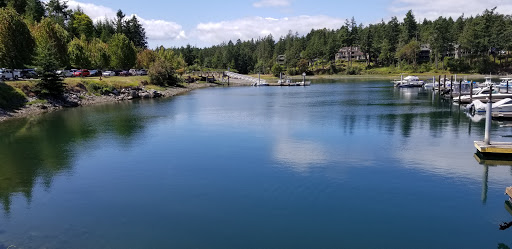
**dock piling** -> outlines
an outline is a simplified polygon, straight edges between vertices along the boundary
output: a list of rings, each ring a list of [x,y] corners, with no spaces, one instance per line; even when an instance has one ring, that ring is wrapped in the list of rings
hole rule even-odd
[[[450,81],[450,99],[453,99],[453,76],[452,74]]]
[[[473,93],[473,83],[471,80],[470,85],[470,103],[472,103]]]
[[[441,75],[439,75],[438,88],[438,93],[440,96],[441,92]]]
[[[486,114],[485,133],[484,142],[486,145],[490,145],[490,130],[492,122],[492,85],[490,86],[489,99],[487,103]]]
[[[459,103],[459,107],[463,105],[460,104],[461,103],[462,89],[462,80],[460,80],[459,85],[459,94],[458,98],[459,96],[459,100],[458,104]]]

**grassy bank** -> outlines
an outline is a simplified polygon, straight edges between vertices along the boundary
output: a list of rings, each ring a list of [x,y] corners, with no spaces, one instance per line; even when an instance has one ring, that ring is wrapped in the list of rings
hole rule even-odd
[[[133,88],[143,86],[147,90],[165,91],[169,88],[149,84],[149,76],[131,76],[129,77],[115,76],[113,77],[87,77],[83,78],[77,77],[69,78],[65,78],[64,82],[66,85],[66,92],[71,92],[80,93],[86,96],[96,96],[107,95],[115,90],[119,90],[129,88]],[[20,81],[7,81],[3,83],[0,83],[0,109],[9,112],[11,112],[27,106],[46,103],[46,100],[40,100],[35,97],[35,87],[38,80],[24,80]],[[189,84],[183,84],[184,88]]]

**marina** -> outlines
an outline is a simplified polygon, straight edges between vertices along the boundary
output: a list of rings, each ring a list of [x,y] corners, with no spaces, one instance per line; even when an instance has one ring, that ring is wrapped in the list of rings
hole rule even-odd
[[[0,124],[0,132],[11,135],[0,138],[0,157],[3,161],[0,171],[0,246],[14,245],[18,248],[285,248],[357,248],[363,240],[366,248],[493,248],[499,243],[508,243],[510,234],[499,230],[499,224],[512,218],[504,207],[504,188],[512,182],[510,166],[490,167],[494,162],[503,165],[500,160],[475,160],[474,141],[484,139],[485,121],[473,122],[459,106],[424,88],[395,88],[386,80],[314,80],[310,87],[221,87],[198,90],[174,98],[131,102],[70,109],[30,118],[13,120]],[[489,128],[495,141],[508,142],[512,131],[494,120]],[[369,192],[379,204],[379,211],[367,203]],[[31,151],[32,157],[19,156],[20,150]],[[479,234],[478,238],[468,240],[468,234]],[[375,239],[370,241],[365,239],[370,231]],[[422,225],[411,229],[411,221]],[[425,239],[425,233],[437,239]],[[353,238],[346,241],[339,234]],[[455,229],[453,224],[466,224]],[[464,209],[457,208],[462,201]]]

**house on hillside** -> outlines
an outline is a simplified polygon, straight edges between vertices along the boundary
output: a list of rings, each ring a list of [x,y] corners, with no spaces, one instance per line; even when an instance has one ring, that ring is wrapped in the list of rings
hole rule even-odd
[[[366,60],[366,54],[361,51],[359,47],[343,47],[336,53],[335,58],[336,61],[341,60],[347,61],[362,60]]]
[[[420,47],[420,51],[418,57],[418,63],[430,62],[430,56],[431,52],[430,45],[428,44],[421,44]]]

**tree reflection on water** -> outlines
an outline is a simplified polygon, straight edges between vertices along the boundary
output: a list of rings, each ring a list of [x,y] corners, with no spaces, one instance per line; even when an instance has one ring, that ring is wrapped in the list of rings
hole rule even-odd
[[[77,145],[95,138],[100,133],[108,132],[114,134],[120,139],[130,141],[131,137],[143,128],[142,121],[139,117],[135,117],[129,108],[123,108],[124,111],[119,111],[119,105],[105,105],[86,108],[82,108],[28,118],[8,121],[0,125],[0,176],[0,201],[6,214],[10,213],[12,197],[18,194],[23,195],[31,203],[33,187],[40,182],[44,188],[49,189],[55,176],[72,172],[72,164],[74,155],[81,152]]]

